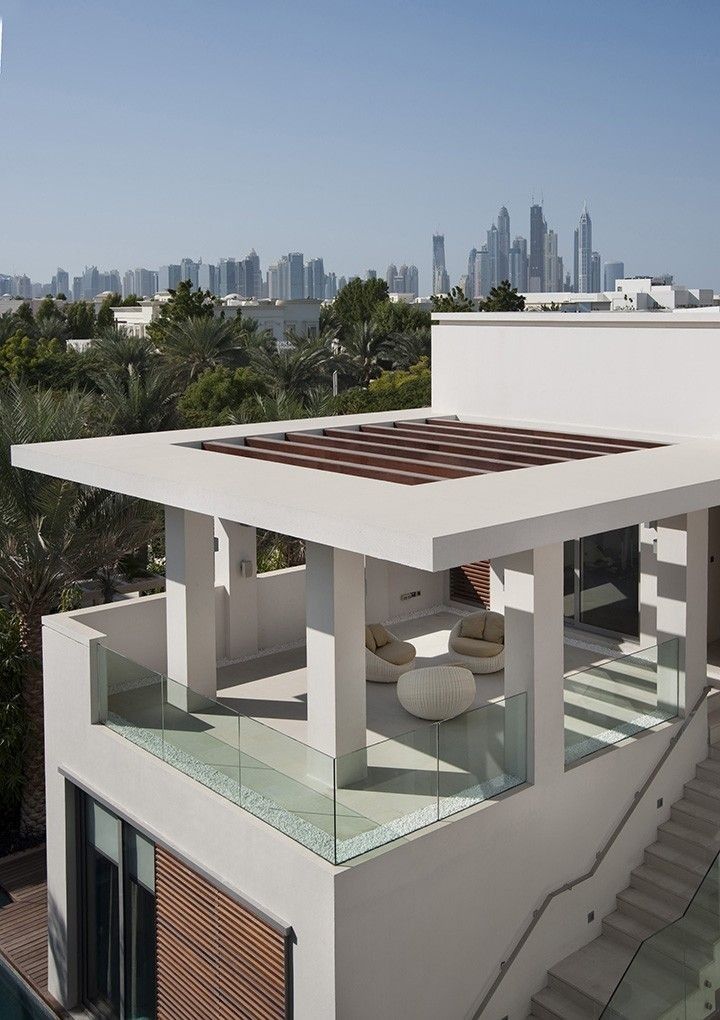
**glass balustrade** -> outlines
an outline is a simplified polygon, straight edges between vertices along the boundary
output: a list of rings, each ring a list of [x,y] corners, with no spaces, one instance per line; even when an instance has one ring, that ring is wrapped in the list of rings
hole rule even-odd
[[[592,754],[677,716],[679,692],[679,640],[674,638],[656,646],[603,662],[583,670],[567,674],[564,680],[565,743],[566,767]]]
[[[206,697],[99,644],[98,649],[98,702],[101,721],[108,727],[335,864],[348,861],[526,782],[527,721],[525,693],[498,700],[447,721],[422,723],[412,730],[334,759],[276,729],[235,711],[226,702]]]

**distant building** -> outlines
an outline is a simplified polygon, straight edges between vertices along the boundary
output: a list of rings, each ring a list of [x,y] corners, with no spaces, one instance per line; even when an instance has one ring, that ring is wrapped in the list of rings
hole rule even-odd
[[[592,277],[592,222],[586,204],[584,204],[577,230],[577,262],[578,268],[577,273],[576,288],[578,292],[585,293],[594,291]],[[599,280],[597,289],[599,290]]]
[[[169,265],[161,266],[158,271],[158,290],[161,291],[175,290],[181,280],[181,266],[177,264],[171,264]]]
[[[366,269],[366,280],[373,280],[377,279],[377,271],[374,269]]]
[[[542,206],[538,204],[532,204],[530,211],[530,244],[528,289],[532,292],[540,292],[545,290],[545,239],[547,228]]]
[[[189,258],[183,258],[180,264],[180,277],[181,281],[185,282],[189,280],[193,288],[198,288],[198,273],[200,261],[196,261]]]
[[[593,291],[599,291],[601,288],[601,261],[600,254],[594,250],[591,254],[591,265],[590,288]]]
[[[511,286],[515,287],[518,291],[527,291],[529,287],[528,280],[529,273],[528,250],[527,239],[521,236],[516,236],[510,249],[509,256],[509,279]]]
[[[614,290],[617,279],[623,279],[625,275],[624,264],[622,261],[604,263],[603,288],[606,291]]]
[[[497,222],[497,244],[496,271],[497,281],[501,282],[509,279],[510,226],[510,219],[508,211],[506,207],[502,206],[498,213]]]
[[[433,292],[436,294],[448,293],[450,289],[449,278],[446,267],[445,256],[445,239],[443,234],[433,234]]]
[[[395,280],[398,274],[397,266],[394,264],[390,264],[387,268],[385,277],[388,291],[392,293],[393,291]]]
[[[326,300],[332,300],[337,296],[338,286],[336,274],[333,272],[326,274],[326,290],[325,294]]]
[[[545,238],[545,258],[544,273],[547,289],[553,291],[559,291],[563,289],[563,262],[562,257],[558,256],[558,240],[557,235],[553,229],[547,231]]]
[[[70,286],[69,275],[67,271],[61,268],[58,268],[52,282],[52,292],[54,296],[61,294],[69,295]]]
[[[305,267],[305,297],[321,301],[325,299],[326,280],[324,268],[324,260],[320,258],[309,259]]]
[[[201,263],[198,269],[198,288],[203,291],[210,291],[211,294],[217,294],[217,267],[211,263]]]

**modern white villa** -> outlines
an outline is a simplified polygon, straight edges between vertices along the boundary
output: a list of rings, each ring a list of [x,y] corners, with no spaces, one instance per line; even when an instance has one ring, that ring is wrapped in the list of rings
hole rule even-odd
[[[181,1020],[472,1020],[711,1017],[720,1006],[720,752],[712,748],[712,688],[720,629],[720,315],[523,313],[434,315],[431,409],[15,447],[15,465],[149,500],[166,507],[167,592],[48,617],[44,627],[50,992],[63,1004],[101,1017]],[[259,574],[256,568],[257,528],[304,540],[306,566]]]

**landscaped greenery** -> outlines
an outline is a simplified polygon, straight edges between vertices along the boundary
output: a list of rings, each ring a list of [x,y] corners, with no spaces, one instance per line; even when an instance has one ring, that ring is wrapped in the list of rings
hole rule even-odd
[[[13,468],[10,463],[11,444],[219,425],[420,407],[430,405],[430,313],[414,306],[390,302],[385,281],[354,279],[321,314],[319,337],[309,338],[289,333],[281,344],[245,315],[218,316],[213,297],[181,283],[143,340],[115,327],[111,309],[122,301],[113,294],[96,311],[92,303],[43,300],[35,314],[25,301],[0,317],[0,607],[0,821],[0,831],[21,830],[25,838],[41,834],[44,822],[41,643],[41,616],[78,604],[78,582],[94,579],[109,598],[118,575],[156,569],[158,549],[162,549],[162,513],[138,501]],[[300,541],[264,532],[259,535],[259,562],[263,570],[293,565],[304,560]],[[523,300],[503,283],[483,305],[489,309],[516,308]],[[476,307],[459,291],[434,302],[438,310],[463,310]],[[69,339],[95,338],[83,354],[67,346]]]

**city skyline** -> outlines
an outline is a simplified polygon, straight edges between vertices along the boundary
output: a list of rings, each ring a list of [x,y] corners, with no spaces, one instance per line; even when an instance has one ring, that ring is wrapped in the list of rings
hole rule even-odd
[[[189,250],[214,256],[255,245],[265,265],[283,251],[319,252],[338,274],[347,275],[401,256],[416,262],[427,292],[432,261],[427,239],[437,227],[445,234],[450,280],[464,274],[468,249],[482,239],[500,204],[522,212],[540,192],[567,268],[572,234],[585,198],[592,203],[596,249],[631,266],[665,269],[694,284],[720,286],[716,174],[720,144],[712,131],[716,70],[713,28],[720,27],[718,5],[700,2],[693,8],[702,33],[668,34],[666,18],[612,3],[594,11],[558,1],[551,24],[542,8],[522,2],[513,9],[524,31],[508,36],[507,9],[493,2],[465,12],[461,31],[425,2],[383,11],[381,19],[311,0],[299,9],[270,1],[260,9],[215,0],[202,15],[178,5],[55,5],[43,0],[5,0],[0,103],[17,113],[2,153],[0,265],[47,280],[57,265],[81,267],[91,258],[100,266],[159,265]],[[287,102],[289,85],[323,97],[311,119]],[[588,104],[577,95],[579,70],[584,93],[613,114],[587,130]],[[271,20],[277,45],[245,47],[238,79],[236,39],[264,39]],[[654,103],[654,83],[665,80],[668,65],[677,69],[673,87]],[[412,102],[404,104],[402,119],[387,98],[400,83]],[[482,80],[484,99],[477,111],[451,97],[477,95]],[[111,72],[115,103],[102,85]],[[607,31],[618,18],[623,32]],[[526,224],[512,232],[529,236]]]

